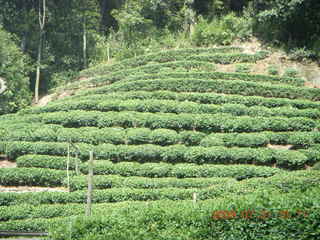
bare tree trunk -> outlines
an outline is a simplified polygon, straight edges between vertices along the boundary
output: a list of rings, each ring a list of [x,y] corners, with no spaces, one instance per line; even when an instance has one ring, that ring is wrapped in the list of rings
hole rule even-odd
[[[86,20],[84,20],[83,25],[83,67],[84,69],[87,68],[87,33],[86,24]]]
[[[38,52],[37,61],[36,77],[35,88],[35,102],[38,103],[39,99],[39,93],[40,81],[41,65],[42,47],[42,31],[40,31],[39,38]]]
[[[87,199],[86,214],[84,215],[89,216],[91,216],[92,212],[92,201],[93,183],[93,162],[94,158],[93,155],[93,151],[90,151],[89,167],[88,180],[88,184]]]
[[[36,74],[35,91],[35,102],[38,103],[39,99],[39,91],[40,83],[41,65],[42,50],[43,38],[44,30],[46,14],[46,0],[43,0],[42,2],[42,7],[41,4],[40,0],[39,2],[39,28],[40,26],[39,33],[39,43],[38,47],[37,66]]]

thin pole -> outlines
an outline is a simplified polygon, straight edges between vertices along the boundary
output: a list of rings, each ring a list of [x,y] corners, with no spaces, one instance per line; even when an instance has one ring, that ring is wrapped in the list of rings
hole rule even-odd
[[[86,215],[87,216],[91,216],[92,214],[92,201],[93,183],[93,151],[90,151],[89,167],[88,182],[87,202]]]
[[[67,183],[68,191],[70,191],[70,175],[69,171],[70,165],[70,143],[68,143],[68,149],[67,164]]]

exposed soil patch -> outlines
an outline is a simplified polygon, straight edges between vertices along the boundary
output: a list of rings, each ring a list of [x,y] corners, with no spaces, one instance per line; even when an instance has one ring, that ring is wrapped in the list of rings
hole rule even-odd
[[[284,150],[289,150],[294,146],[292,145],[274,145],[268,144],[267,147],[271,149]]]
[[[17,193],[34,192],[67,192],[69,191],[65,188],[53,188],[39,187],[21,186],[16,186],[12,187],[8,186],[1,186],[0,184],[0,192],[12,192]]]
[[[14,162],[12,162],[5,160],[1,161],[0,162],[0,168],[13,168],[17,167],[17,164]]]

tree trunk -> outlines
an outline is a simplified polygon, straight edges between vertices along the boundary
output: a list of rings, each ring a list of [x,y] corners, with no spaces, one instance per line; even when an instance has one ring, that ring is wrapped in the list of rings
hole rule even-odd
[[[84,19],[83,28],[83,67],[84,69],[87,68],[87,35],[86,22]]]
[[[39,92],[40,82],[41,66],[42,48],[43,34],[42,30],[40,30],[39,39],[38,51],[37,62],[36,76],[35,89],[35,102],[38,103],[39,99]]]
[[[45,22],[46,14],[46,0],[44,0],[42,1],[42,5],[41,7],[41,2],[39,1],[39,42],[38,48],[37,65],[36,73],[35,92],[35,103],[38,103],[39,99],[40,78],[41,70],[41,65],[42,49],[43,39]]]

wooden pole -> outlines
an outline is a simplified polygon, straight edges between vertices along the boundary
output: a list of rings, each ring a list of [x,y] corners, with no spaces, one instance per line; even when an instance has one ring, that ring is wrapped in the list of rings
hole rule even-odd
[[[68,143],[68,148],[67,163],[67,184],[68,190],[70,193],[70,175],[69,171],[70,163],[70,143]]]
[[[195,193],[193,193],[193,203],[195,204],[197,200],[197,194]]]
[[[79,167],[78,154],[77,152],[76,154],[76,158],[75,165],[76,175],[80,175]]]
[[[90,151],[89,167],[88,182],[87,202],[86,212],[86,216],[91,216],[92,212],[92,200],[93,182],[93,151]]]

